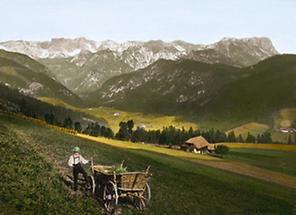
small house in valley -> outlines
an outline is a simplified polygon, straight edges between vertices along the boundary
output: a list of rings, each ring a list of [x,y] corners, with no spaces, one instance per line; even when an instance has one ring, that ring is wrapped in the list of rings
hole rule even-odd
[[[283,133],[295,133],[296,131],[296,129],[294,128],[280,128],[279,131]]]
[[[184,149],[182,150],[196,153],[204,154],[208,152],[210,152],[214,150],[214,144],[210,144],[205,138],[201,136],[196,136],[198,137],[193,137],[189,139],[183,144],[182,143],[181,149]]]

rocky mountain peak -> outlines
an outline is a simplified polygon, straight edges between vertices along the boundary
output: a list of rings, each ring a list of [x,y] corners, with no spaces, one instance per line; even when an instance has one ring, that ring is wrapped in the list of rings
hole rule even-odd
[[[272,41],[269,38],[265,37],[259,37],[239,38],[224,37],[223,39],[216,43],[215,43],[210,47],[217,47],[217,48],[225,46],[229,47],[230,46],[248,46],[251,48],[255,48],[263,50],[267,55],[272,56],[278,54],[279,54],[273,45]]]
[[[260,61],[272,56],[279,54],[274,47],[270,39],[265,37],[252,37],[250,38],[224,38],[217,42],[203,47],[197,50],[192,51],[188,56],[188,58],[208,63],[219,63],[231,65],[239,67],[243,67],[252,65],[257,63]]]

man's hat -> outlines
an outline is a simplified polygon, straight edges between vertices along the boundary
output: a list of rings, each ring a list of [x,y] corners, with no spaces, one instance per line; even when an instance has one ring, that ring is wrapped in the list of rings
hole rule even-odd
[[[73,149],[73,152],[80,152],[80,148],[77,146],[76,145]]]

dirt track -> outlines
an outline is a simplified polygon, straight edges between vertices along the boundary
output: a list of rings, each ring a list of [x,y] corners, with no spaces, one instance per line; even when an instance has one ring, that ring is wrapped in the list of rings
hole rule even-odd
[[[288,175],[257,167],[246,164],[240,162],[230,161],[212,161],[194,160],[198,163],[208,166],[228,171],[239,174],[244,175],[262,180],[271,182],[288,187],[290,187],[296,189],[296,177]]]

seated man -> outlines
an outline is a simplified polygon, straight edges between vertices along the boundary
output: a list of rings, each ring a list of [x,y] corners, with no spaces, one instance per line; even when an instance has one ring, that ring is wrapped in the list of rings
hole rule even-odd
[[[81,173],[82,173],[85,180],[88,186],[87,174],[84,169],[83,170],[82,164],[87,164],[89,161],[83,158],[83,157],[80,153],[80,149],[77,145],[73,150],[73,154],[70,157],[68,161],[68,165],[73,168],[74,186],[74,190],[77,191],[77,186],[78,174]]]

